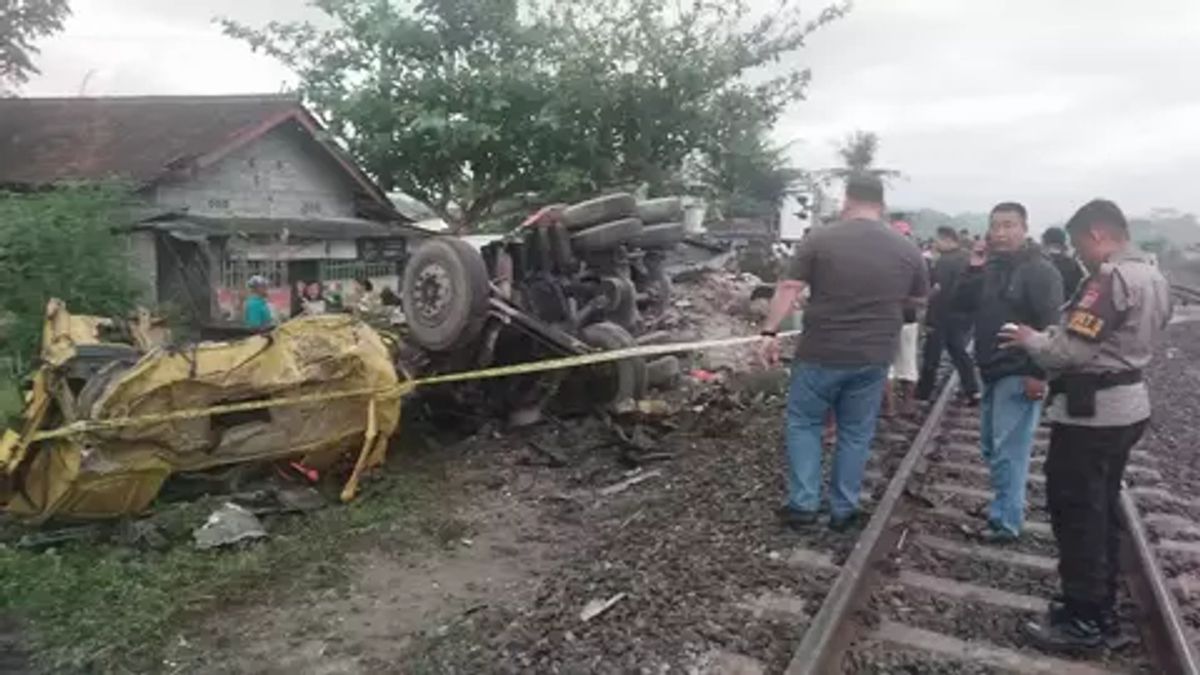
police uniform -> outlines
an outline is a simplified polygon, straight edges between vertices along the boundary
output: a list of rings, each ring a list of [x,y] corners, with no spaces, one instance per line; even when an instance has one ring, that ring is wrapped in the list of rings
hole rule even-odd
[[[1060,325],[1034,335],[1024,346],[1037,363],[1050,373],[1050,400],[1046,415],[1052,424],[1050,448],[1045,465],[1048,507],[1059,552],[1059,567],[1064,605],[1070,616],[1104,626],[1114,614],[1117,572],[1119,491],[1129,453],[1140,438],[1150,417],[1150,403],[1142,372],[1152,359],[1154,345],[1171,316],[1170,286],[1148,256],[1130,246],[1113,256],[1082,283],[1064,309]]]

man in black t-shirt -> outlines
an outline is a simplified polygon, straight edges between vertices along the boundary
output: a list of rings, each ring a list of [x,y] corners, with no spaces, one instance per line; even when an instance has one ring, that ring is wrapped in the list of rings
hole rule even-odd
[[[830,528],[841,532],[856,523],[863,472],[874,434],[889,364],[896,355],[905,307],[922,303],[929,290],[925,263],[916,244],[883,222],[883,185],[876,176],[855,176],[848,181],[841,221],[815,230],[800,243],[784,279],[776,287],[763,329],[763,355],[770,364],[778,360],[780,346],[774,334],[806,286],[811,292],[803,317],[803,331],[793,364],[787,411],[786,439],[789,497],[781,515],[791,527],[816,523],[821,491],[822,429],[827,412],[833,410],[837,425],[837,442],[830,488]]]

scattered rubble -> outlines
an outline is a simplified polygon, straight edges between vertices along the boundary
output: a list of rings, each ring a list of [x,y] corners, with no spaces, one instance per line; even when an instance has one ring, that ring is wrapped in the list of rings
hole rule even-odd
[[[644,472],[639,472],[627,479],[599,490],[598,494],[605,497],[612,496],[625,491],[634,486],[651,479],[660,477],[663,472],[656,470]]]
[[[676,280],[672,290],[673,302],[663,313],[649,322],[649,329],[657,331],[666,331],[675,342],[719,339],[757,334],[761,321],[765,316],[763,303],[753,304],[750,299],[754,290],[762,285],[762,281],[753,275],[727,272],[723,270],[705,270],[698,273],[685,275],[684,281]],[[693,367],[708,371],[744,371],[757,367],[757,359],[753,345],[708,351],[694,355]]]
[[[589,602],[580,613],[580,620],[586,623],[599,616],[611,608],[626,597],[626,593],[621,592],[605,600],[596,599]]]
[[[193,532],[196,549],[204,550],[233,545],[241,542],[266,538],[267,533],[259,519],[251,512],[235,503],[227,502],[211,514],[203,525]]]

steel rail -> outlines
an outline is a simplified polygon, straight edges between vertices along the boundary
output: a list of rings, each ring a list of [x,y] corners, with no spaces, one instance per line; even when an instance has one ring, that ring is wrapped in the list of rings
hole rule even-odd
[[[1149,624],[1139,621],[1148,644],[1150,653],[1160,671],[1172,675],[1200,675],[1200,661],[1189,638],[1186,626],[1176,600],[1168,587],[1135,502],[1126,490],[1122,490],[1120,498],[1120,516],[1125,536],[1125,557],[1133,562],[1133,572],[1130,576],[1130,589],[1141,608],[1148,609]]]
[[[835,671],[838,660],[851,639],[853,628],[848,620],[870,586],[872,566],[886,555],[896,538],[892,522],[910,479],[940,429],[946,411],[958,387],[958,377],[952,374],[888,486],[884,495],[795,652],[785,672],[789,675],[818,675]],[[1200,675],[1200,659],[1189,639],[1185,623],[1177,603],[1167,584],[1136,506],[1129,494],[1123,491],[1120,498],[1120,516],[1125,534],[1122,553],[1133,569],[1126,576],[1135,599],[1146,614],[1140,622],[1150,655],[1159,671],[1173,675]]]
[[[892,479],[885,493],[800,643],[785,672],[789,675],[814,675],[832,672],[835,658],[840,656],[845,639],[849,638],[846,618],[853,612],[861,593],[868,587],[870,568],[887,552],[892,543],[890,522],[902,498],[909,479],[939,430],[947,408],[958,388],[957,373],[951,375]]]

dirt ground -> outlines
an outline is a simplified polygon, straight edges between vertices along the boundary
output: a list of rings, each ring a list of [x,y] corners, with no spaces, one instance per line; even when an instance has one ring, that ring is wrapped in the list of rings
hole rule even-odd
[[[284,673],[458,673],[709,672],[714,653],[749,655],[770,672],[782,669],[816,606],[783,618],[746,610],[763,593],[818,598],[829,580],[814,572],[802,575],[777,561],[792,547],[812,544],[778,526],[772,515],[783,493],[781,452],[782,378],[742,373],[725,385],[685,381],[671,401],[677,413],[661,420],[548,422],[528,430],[506,431],[491,428],[437,451],[446,479],[441,491],[456,524],[440,537],[447,545],[434,551],[413,551],[385,535],[353,559],[352,584],[344,589],[301,594],[267,605],[235,608],[209,617],[180,634],[169,656],[173,672]],[[1149,378],[1160,410],[1142,447],[1155,454],[1180,455],[1174,489],[1190,488],[1194,453],[1185,453],[1193,426],[1195,349],[1200,322],[1175,325]],[[882,421],[876,455],[902,449],[912,423]],[[855,537],[821,531],[819,547],[847,555]],[[590,602],[608,609],[586,621],[580,616]],[[611,490],[632,478],[643,479],[622,490]]]
[[[617,425],[638,447],[623,442],[604,419],[553,423],[515,432],[485,431],[442,450],[446,480],[440,490],[459,530],[443,537],[447,545],[434,551],[411,551],[385,534],[367,550],[355,555],[348,588],[299,594],[261,605],[230,608],[195,623],[176,638],[165,665],[173,672],[283,673],[508,672],[590,670],[606,651],[619,659],[618,633],[674,611],[672,597],[657,594],[697,582],[724,585],[739,599],[738,570],[725,556],[766,559],[762,536],[781,534],[771,515],[782,489],[778,444],[782,412],[777,394],[729,394],[721,385],[694,385],[706,390],[683,395],[689,407],[663,421]],[[603,615],[586,623],[577,616],[590,599],[608,599],[623,591],[627,595]],[[694,653],[663,654],[663,664],[693,662],[703,656],[700,635]],[[760,532],[744,532],[742,510],[753,509]],[[665,639],[673,630],[671,620],[642,628]],[[726,505],[706,498],[719,493],[725,500],[736,483],[740,504]],[[712,630],[728,634],[737,624],[723,622]],[[681,560],[690,560],[691,569],[676,567]],[[657,605],[655,612],[645,613],[647,602]],[[732,515],[723,528],[721,513]],[[779,377],[767,377],[778,388]]]
[[[457,526],[437,551],[412,551],[385,535],[353,559],[352,582],[346,589],[298,594],[258,606],[231,608],[195,623],[176,637],[167,662],[172,672],[352,674],[356,673],[711,672],[715,653],[745,654],[773,671],[782,669],[834,573],[799,572],[783,560],[799,544],[833,551],[835,562],[849,553],[856,534],[834,534],[822,527],[802,536],[782,528],[773,514],[783,497],[781,442],[784,372],[773,374],[741,374],[727,384],[684,382],[671,396],[672,415],[660,418],[554,421],[521,431],[486,430],[437,452],[444,462],[442,494]],[[771,594],[810,599],[806,611],[791,615],[753,610],[755,598]],[[912,421],[883,421],[876,453],[903,452]],[[586,621],[581,614],[589,604],[612,605]]]
[[[407,653],[424,639],[439,635],[489,605],[528,603],[541,577],[554,568],[568,548],[561,529],[542,524],[536,511],[509,489],[487,490],[478,503],[463,506],[457,515],[460,525],[444,548],[432,551],[407,551],[383,536],[374,548],[353,556],[349,587],[290,597],[277,604],[236,608],[208,617],[180,635],[166,662],[174,672],[307,673],[329,675],[374,672],[399,672]],[[465,498],[481,486],[469,482],[452,486],[449,498],[453,503]]]

